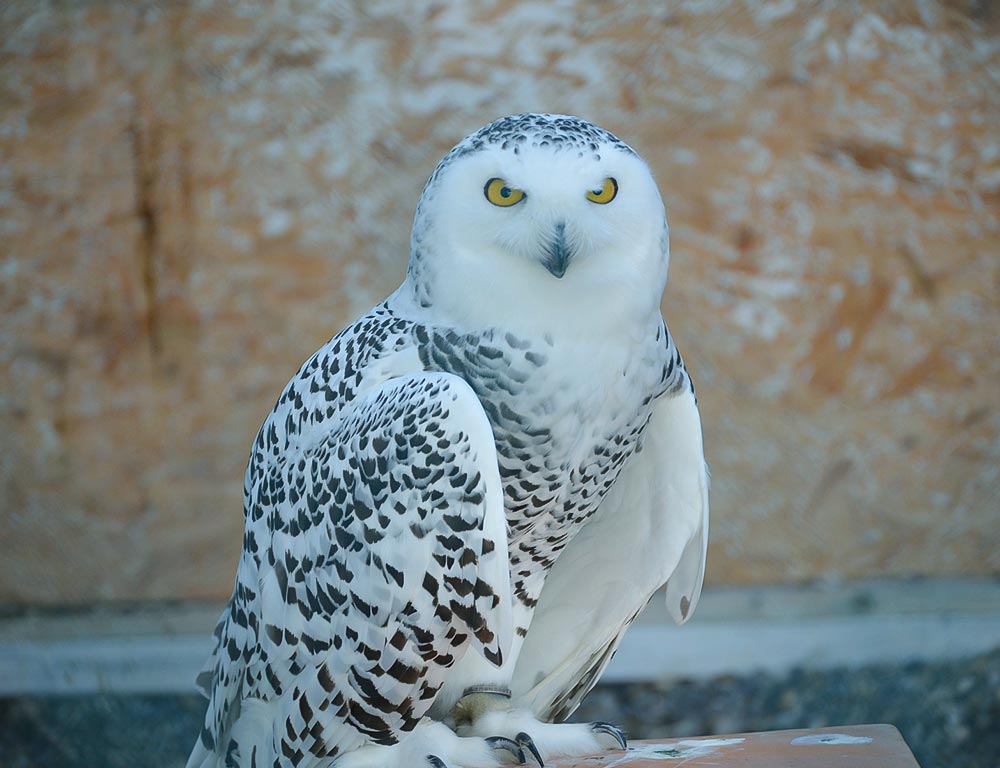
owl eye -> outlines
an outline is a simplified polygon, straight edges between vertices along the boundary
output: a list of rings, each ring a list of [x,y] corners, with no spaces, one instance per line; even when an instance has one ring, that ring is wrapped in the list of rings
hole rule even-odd
[[[526,197],[523,191],[509,186],[503,179],[494,177],[487,182],[484,188],[484,193],[488,201],[494,205],[502,207],[508,207],[516,204]]]
[[[609,177],[605,179],[601,188],[587,192],[586,196],[588,200],[600,204],[606,204],[612,201],[616,196],[618,192],[618,184],[615,178]]]

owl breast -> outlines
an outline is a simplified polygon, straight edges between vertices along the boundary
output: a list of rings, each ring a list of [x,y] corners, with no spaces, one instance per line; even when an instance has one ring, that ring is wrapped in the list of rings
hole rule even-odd
[[[596,345],[575,340],[530,342],[497,331],[471,335],[424,332],[421,346],[425,366],[462,376],[475,390],[493,426],[508,521],[511,563],[515,594],[529,606],[537,597],[545,572],[587,519],[595,512],[624,465],[640,444],[642,432],[650,417],[653,400],[662,389],[664,347],[655,328],[637,343]]]

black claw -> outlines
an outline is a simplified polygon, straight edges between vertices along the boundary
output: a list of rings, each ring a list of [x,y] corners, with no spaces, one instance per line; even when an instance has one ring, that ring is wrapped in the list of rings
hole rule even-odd
[[[621,729],[609,723],[603,722],[593,722],[591,726],[592,731],[606,734],[612,736],[618,743],[623,750],[627,749],[627,741]]]
[[[427,763],[434,768],[448,768],[447,764],[440,758],[435,755],[427,755],[426,758]]]
[[[505,737],[487,737],[485,740],[493,751],[508,751],[516,760],[518,765],[523,765],[525,762],[525,754],[519,741],[515,741]]]
[[[540,768],[544,768],[544,762],[531,736],[525,732],[521,732],[516,735],[516,742],[525,750],[529,752],[537,762]]]

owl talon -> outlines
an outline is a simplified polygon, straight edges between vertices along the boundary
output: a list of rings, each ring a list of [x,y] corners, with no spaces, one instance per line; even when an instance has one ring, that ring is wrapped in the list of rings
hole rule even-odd
[[[596,734],[601,734],[609,736],[615,741],[616,746],[612,748],[619,748],[623,750],[627,749],[627,741],[621,729],[609,723],[603,722],[595,722],[590,724],[591,730]]]
[[[530,735],[522,731],[517,734],[516,739],[517,744],[532,755],[540,768],[544,768],[544,762],[538,749]],[[522,758],[522,763],[525,761]]]
[[[495,752],[506,752],[513,756],[514,760],[505,760],[506,763],[517,765],[525,765],[525,755],[519,738],[517,741],[504,737],[498,737],[487,737],[485,740],[490,747]]]
[[[450,768],[442,759],[435,755],[427,755],[426,760],[427,764],[433,768]]]

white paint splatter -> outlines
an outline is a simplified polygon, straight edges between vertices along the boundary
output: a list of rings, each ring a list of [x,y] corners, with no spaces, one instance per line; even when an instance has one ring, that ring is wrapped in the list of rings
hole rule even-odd
[[[261,232],[264,237],[277,237],[283,235],[290,229],[292,222],[292,215],[287,211],[279,209],[275,209],[266,212],[263,217],[261,224]]]
[[[791,742],[792,745],[816,745],[818,744],[827,745],[863,744],[870,743],[874,740],[870,737],[854,736],[845,734],[833,733],[825,734],[812,734],[795,738]]]
[[[947,493],[939,491],[936,491],[930,494],[930,500],[934,507],[940,510],[946,509],[951,504],[951,495]]]
[[[757,23],[763,26],[785,17],[795,12],[796,8],[795,2],[791,0],[778,0],[777,2],[765,3],[756,8],[755,14]]]
[[[781,312],[773,303],[766,304],[745,300],[736,304],[730,313],[730,319],[737,325],[749,336],[753,336],[770,341],[774,340],[787,325],[785,316]]]
[[[837,348],[843,350],[849,347],[853,339],[853,329],[845,327],[838,330],[835,339]]]
[[[697,162],[698,158],[697,154],[689,149],[682,147],[676,147],[671,152],[671,156],[673,161],[681,165],[693,165]]]
[[[718,748],[742,743],[745,738],[729,738],[727,739],[706,739],[684,740],[655,744],[645,744],[641,746],[629,749],[625,755],[612,763],[608,764],[607,768],[623,765],[639,759],[652,760],[681,760],[713,754]]]

